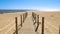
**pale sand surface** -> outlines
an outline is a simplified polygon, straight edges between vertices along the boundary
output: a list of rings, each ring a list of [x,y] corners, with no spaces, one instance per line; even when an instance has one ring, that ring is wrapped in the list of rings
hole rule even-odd
[[[34,12],[39,15],[40,18],[39,19],[40,23],[41,21],[42,16],[45,17],[45,26],[44,24],[45,28],[44,26],[45,30],[44,33],[47,34],[58,34],[59,27],[60,23],[59,24],[60,20],[60,12]],[[15,17],[18,17],[18,24],[20,24],[20,15],[24,13],[25,12],[16,12],[14,13],[8,13],[0,14],[0,34],[12,34],[15,30]],[[31,14],[31,12],[29,12],[28,16],[23,24],[23,28],[22,26],[21,30],[19,30],[19,33],[22,34],[36,34],[35,30],[32,19]],[[41,23],[38,30],[38,33],[40,34],[41,32]]]
[[[19,34],[36,34],[33,24],[31,15],[28,15],[24,23],[23,22],[23,27],[19,30]],[[31,14],[31,13],[30,12],[30,14]]]
[[[15,17],[18,17],[19,20],[18,21],[20,23],[20,15],[23,14],[24,12],[4,13],[4,14],[0,14],[0,34],[5,34],[7,32],[8,32],[13,29],[13,30],[15,30]],[[11,29],[9,30],[9,29]],[[12,32],[12,31],[10,33]]]
[[[60,34],[57,32],[59,32],[60,20],[60,12],[34,12],[39,15],[40,15],[40,23],[41,21],[41,17],[44,17],[45,19],[45,26],[44,24],[45,28],[45,33],[48,34]]]

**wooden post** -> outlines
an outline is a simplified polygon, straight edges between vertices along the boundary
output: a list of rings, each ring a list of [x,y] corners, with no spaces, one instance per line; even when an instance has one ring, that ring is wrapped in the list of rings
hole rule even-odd
[[[37,24],[37,16],[36,14],[35,19],[34,26],[36,22]]]
[[[34,12],[32,12],[33,20],[34,18]]]
[[[26,13],[26,19],[27,17],[27,11]]]
[[[35,18],[33,19],[36,19],[36,14],[34,14],[35,16],[34,15]]]
[[[26,13],[26,18],[27,16],[27,11]]]
[[[21,17],[21,28],[22,26],[22,15],[20,15]]]
[[[42,17],[42,34],[44,34],[44,17]]]
[[[18,34],[18,30],[17,21],[17,17],[15,17],[16,29],[16,34]]]
[[[33,14],[33,20],[34,18],[34,12]]]
[[[26,18],[26,12],[25,14],[25,20]]]
[[[26,18],[26,13],[24,13],[24,22]]]
[[[23,15],[23,24],[25,20],[25,12]]]
[[[24,21],[24,13],[23,15],[23,23]]]
[[[59,27],[59,34],[60,34],[60,25]]]
[[[39,28],[39,15],[37,15],[37,25]]]
[[[32,13],[32,18],[33,16],[33,11]]]
[[[37,28],[36,26],[35,33],[38,29],[39,25],[39,15],[37,15],[37,20],[36,24],[37,22]]]
[[[33,19],[34,17],[34,12],[33,14]]]

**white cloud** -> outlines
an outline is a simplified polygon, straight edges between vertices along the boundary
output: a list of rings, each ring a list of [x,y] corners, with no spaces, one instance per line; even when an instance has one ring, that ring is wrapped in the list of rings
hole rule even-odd
[[[46,8],[40,8],[39,10],[39,8],[36,10],[43,11],[60,11],[60,9],[56,9]]]

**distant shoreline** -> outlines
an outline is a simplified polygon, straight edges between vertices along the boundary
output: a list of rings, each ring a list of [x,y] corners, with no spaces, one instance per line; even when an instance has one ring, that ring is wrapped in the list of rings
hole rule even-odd
[[[17,12],[22,12],[31,11],[29,10],[0,10],[0,14],[6,13]]]

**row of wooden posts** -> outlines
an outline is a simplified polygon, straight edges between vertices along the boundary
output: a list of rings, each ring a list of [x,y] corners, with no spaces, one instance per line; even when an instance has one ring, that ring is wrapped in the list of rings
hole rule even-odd
[[[38,29],[39,25],[39,15],[35,14],[37,13],[32,12],[33,21],[35,21],[34,24],[34,25],[37,24],[37,26],[35,30],[35,33]],[[43,34],[44,34],[44,17],[42,17],[42,31],[41,29],[42,33]],[[60,34],[60,25],[59,27],[59,34]]]
[[[24,22],[27,17],[28,13],[27,12],[20,15],[21,22],[20,23],[22,24],[18,25],[17,18],[18,17],[15,17],[15,21],[16,29],[14,33],[12,34],[18,34],[18,30],[21,28],[18,29],[19,25],[20,26],[22,27]]]
[[[18,34],[18,29],[19,31],[18,27],[21,26],[22,28],[22,25],[27,17],[28,13],[27,12],[25,13],[21,15],[20,14],[21,20],[20,24],[21,23],[19,26],[17,23],[17,17],[15,17],[15,18],[16,30],[13,34]],[[40,24],[39,19],[39,15],[35,14],[37,13],[32,12],[33,21],[35,21],[34,24],[34,25],[37,24],[37,26],[35,30],[35,33],[37,31]],[[42,31],[41,29],[42,33],[43,34],[44,34],[44,17],[42,17]],[[60,34],[60,26],[59,28],[59,34]]]
[[[37,13],[32,12],[33,22],[34,20],[34,25],[37,24],[37,26],[35,30],[35,33],[37,31],[40,24],[39,19],[39,15],[35,14]],[[42,31],[41,29],[42,33],[43,34],[44,34],[44,17],[42,17]]]

